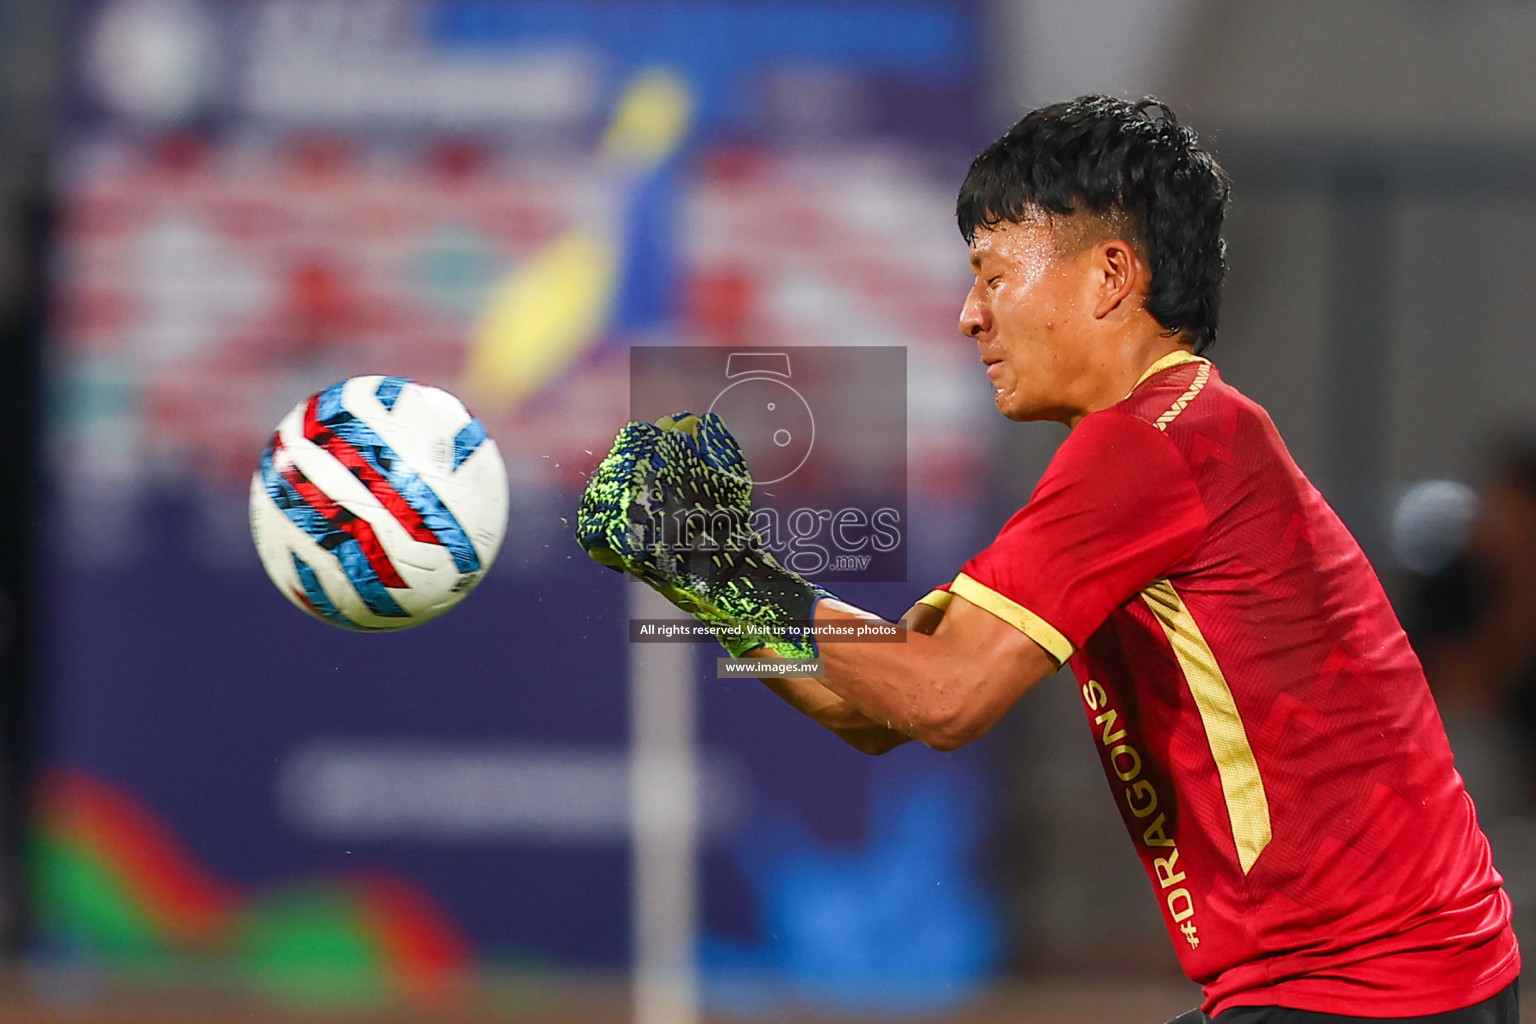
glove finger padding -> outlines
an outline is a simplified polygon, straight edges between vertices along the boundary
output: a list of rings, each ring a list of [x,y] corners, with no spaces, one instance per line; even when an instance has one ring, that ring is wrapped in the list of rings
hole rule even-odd
[[[632,422],[619,432],[610,451],[590,477],[578,506],[575,533],[577,542],[595,560],[614,569],[644,576],[638,559],[644,554],[644,538],[630,529],[631,514],[651,472],[659,429],[650,423]]]
[[[682,413],[656,421],[658,429],[679,431],[689,437],[700,458],[711,468],[740,479],[746,488],[741,493],[741,500],[749,505],[752,479],[741,448],[718,414],[710,412],[696,417],[688,413]]]

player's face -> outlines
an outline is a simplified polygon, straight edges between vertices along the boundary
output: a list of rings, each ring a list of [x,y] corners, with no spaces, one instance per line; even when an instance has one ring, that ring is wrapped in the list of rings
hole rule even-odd
[[[975,340],[999,409],[1007,417],[1018,421],[1051,419],[1073,424],[1085,411],[1080,391],[1091,370],[1091,347],[1081,343],[1077,328],[1082,322],[1084,253],[1062,256],[1050,225],[1042,220],[1021,223],[1007,222],[977,232],[969,252],[975,280],[962,308],[959,323],[961,332]]]

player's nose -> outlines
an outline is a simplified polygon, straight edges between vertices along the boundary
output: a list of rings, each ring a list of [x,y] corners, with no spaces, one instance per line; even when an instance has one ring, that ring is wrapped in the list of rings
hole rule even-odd
[[[978,338],[990,328],[990,314],[973,290],[967,296],[960,312],[958,326],[960,333],[969,338]]]

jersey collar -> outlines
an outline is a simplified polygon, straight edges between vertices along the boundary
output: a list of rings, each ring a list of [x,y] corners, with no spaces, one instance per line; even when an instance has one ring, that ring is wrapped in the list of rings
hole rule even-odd
[[[1154,375],[1172,367],[1194,362],[1209,362],[1208,359],[1180,349],[1163,356],[1146,369],[1133,386],[1132,391]]]

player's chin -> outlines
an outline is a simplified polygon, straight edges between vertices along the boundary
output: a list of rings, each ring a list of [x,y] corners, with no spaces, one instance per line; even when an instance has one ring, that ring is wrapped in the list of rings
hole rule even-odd
[[[1062,419],[1053,408],[1042,403],[1029,401],[1012,388],[994,392],[994,400],[998,411],[1006,418],[1015,422],[1035,422]]]
[[[1011,389],[994,389],[994,400],[997,410],[1008,419],[1018,422],[1024,422],[1034,418],[1030,414],[1026,403],[1020,402],[1016,393]]]

